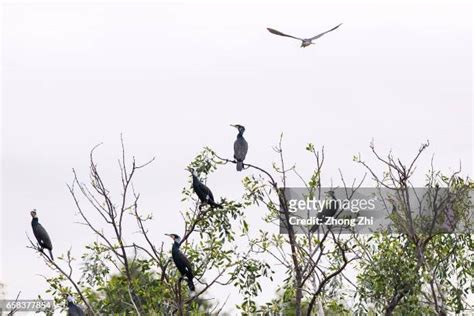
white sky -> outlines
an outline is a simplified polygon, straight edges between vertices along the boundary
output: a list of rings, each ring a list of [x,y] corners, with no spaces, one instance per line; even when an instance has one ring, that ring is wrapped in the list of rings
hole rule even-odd
[[[338,181],[338,167],[350,178],[363,176],[363,170],[352,162],[352,156],[360,151],[365,158],[369,156],[368,144],[373,137],[382,152],[391,149],[405,160],[412,157],[423,140],[430,139],[432,145],[419,166],[420,172],[416,177],[419,184],[434,152],[436,166],[445,171],[456,169],[462,160],[465,175],[472,175],[472,5],[467,1],[320,1],[296,3],[292,1],[208,2],[187,0],[178,2],[94,2],[3,3],[2,34],[2,150],[1,259],[0,280],[6,281],[8,297],[14,297],[21,289],[23,298],[34,298],[46,288],[40,275],[49,273],[42,260],[26,247],[25,231],[31,235],[29,210],[38,208],[40,220],[52,236],[56,257],[71,247],[77,257],[83,244],[91,241],[89,230],[75,223],[75,209],[65,184],[72,180],[71,168],[75,166],[86,179],[89,151],[94,144],[105,142],[97,155],[99,166],[112,181],[118,180],[119,134],[123,133],[129,153],[142,161],[157,155],[157,161],[137,176],[137,188],[142,194],[142,206],[157,217],[152,234],[158,244],[165,240],[164,232],[182,232],[180,192],[188,180],[184,167],[203,146],[210,146],[223,155],[230,156],[236,132],[229,124],[240,123],[246,126],[249,145],[248,160],[268,168],[276,158],[272,149],[282,131],[288,164],[296,163],[302,173],[308,175],[313,165],[304,148],[309,141],[326,148],[326,182]],[[242,192],[240,180],[247,172],[236,174],[232,166],[218,171],[209,181],[215,195],[238,199]],[[301,49],[297,41],[272,35],[264,28],[271,27],[296,36],[310,37],[343,22],[340,28],[318,40],[312,47]],[[262,302],[274,295],[270,284],[261,297]],[[254,225],[260,225],[260,214],[249,214]],[[226,297],[224,291],[212,294],[221,301]]]

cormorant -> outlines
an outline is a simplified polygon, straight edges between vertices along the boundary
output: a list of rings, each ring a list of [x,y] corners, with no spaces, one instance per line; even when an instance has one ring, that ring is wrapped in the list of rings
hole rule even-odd
[[[238,129],[238,133],[237,138],[234,143],[234,159],[236,159],[236,167],[237,171],[239,171],[243,170],[243,161],[245,160],[248,149],[248,144],[244,137],[243,138],[243,134],[245,131],[245,127],[237,124],[238,125],[230,125]]]
[[[78,305],[74,304],[74,299],[72,296],[68,296],[67,298],[68,306],[68,310],[67,315],[70,316],[84,316],[85,314],[84,312]]]
[[[310,44],[314,44],[312,41],[317,39],[330,32],[338,28],[342,23],[329,30],[319,34],[313,37],[304,39],[305,38],[301,38],[285,34],[281,32],[271,28],[267,28],[267,30],[273,34],[292,38],[302,41],[301,47],[303,48],[312,45]]]
[[[42,250],[45,248],[48,249],[50,254],[51,260],[55,260],[53,258],[52,249],[53,249],[50,237],[45,229],[39,222],[37,215],[36,209],[35,208],[32,212],[31,210],[32,221],[31,223],[34,235],[36,238]]]
[[[194,191],[197,195],[202,203],[208,204],[212,207],[222,208],[222,206],[214,201],[214,199],[213,195],[211,191],[205,184],[200,181],[195,170],[191,168],[187,169],[187,170],[191,172],[193,180],[192,186]]]
[[[186,276],[189,289],[191,292],[195,291],[195,287],[193,282],[193,278],[194,278],[191,264],[187,258],[180,250],[180,243],[181,239],[179,235],[173,234],[165,234],[173,239],[172,253],[172,257],[175,264],[177,268],[181,275],[180,281]]]
[[[322,209],[318,214],[317,218],[321,220],[323,225],[326,220],[326,218],[331,217],[333,217],[336,213],[338,211],[339,207],[334,191],[331,190],[326,192],[327,197],[324,202],[324,205]],[[314,233],[319,229],[319,225],[317,223],[311,227],[310,232]]]

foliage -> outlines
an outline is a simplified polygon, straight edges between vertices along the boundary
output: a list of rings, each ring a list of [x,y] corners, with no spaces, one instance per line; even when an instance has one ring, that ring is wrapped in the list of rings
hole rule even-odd
[[[81,277],[75,281],[72,271],[74,259],[69,251],[66,256],[59,256],[56,263],[43,257],[57,274],[45,280],[50,284],[47,293],[53,296],[58,306],[65,306],[65,297],[71,293],[77,293],[77,301],[89,304],[89,313],[112,314],[167,314],[202,313],[217,309],[219,302],[212,304],[202,296],[215,284],[227,285],[234,284],[245,297],[244,310],[250,310],[254,305],[252,299],[262,291],[258,281],[263,277],[270,277],[272,272],[268,264],[258,260],[247,258],[248,250],[241,252],[233,243],[238,237],[247,235],[249,228],[244,211],[245,204],[223,198],[220,202],[222,209],[214,209],[206,205],[202,205],[195,197],[190,184],[183,189],[183,203],[190,205],[182,212],[185,225],[182,235],[182,250],[193,265],[195,280],[199,285],[196,293],[189,293],[185,282],[181,282],[180,275],[171,260],[170,251],[171,246],[158,248],[151,242],[139,245],[137,241],[126,242],[122,234],[107,236],[97,222],[90,221],[88,212],[96,210],[105,215],[104,225],[113,225],[120,233],[122,217],[129,216],[135,219],[142,235],[149,240],[146,224],[154,219],[151,215],[142,214],[138,206],[138,195],[133,191],[129,206],[117,207],[119,203],[111,201],[109,190],[102,186],[103,180],[91,155],[91,186],[99,192],[98,196],[92,195],[90,190],[76,179],[70,189],[80,213],[85,223],[100,238],[85,247],[85,251],[81,256]],[[205,148],[189,165],[197,171],[203,182],[217,167],[218,163],[212,159],[213,152]],[[124,157],[121,163],[122,177],[124,181],[122,196],[127,196],[128,182],[135,171],[142,167],[133,162],[131,168],[127,170]],[[75,192],[77,186],[91,204],[90,211],[80,204]],[[61,265],[71,268],[71,271],[66,271]],[[101,204],[100,199],[104,199],[105,209]],[[127,255],[126,260],[122,252]]]
[[[429,205],[437,212],[436,193],[439,187],[447,188],[449,194],[443,205],[449,205],[458,226],[466,229],[460,233],[444,233],[430,229],[431,218],[417,216],[402,197],[407,193],[417,157],[428,146],[423,146],[414,160],[406,166],[389,154],[387,158],[380,157],[371,144],[374,155],[387,168],[380,177],[358,155],[353,158],[368,170],[378,186],[397,189],[391,202],[394,207],[393,220],[398,229],[396,234],[388,230],[377,232],[367,238],[354,233],[343,235],[330,229],[302,232],[296,232],[288,222],[289,211],[285,193],[290,174],[297,177],[312,197],[321,198],[324,158],[324,147],[318,150],[312,143],[305,148],[315,162],[314,170],[306,177],[299,174],[295,166],[286,167],[281,139],[275,149],[278,159],[270,171],[245,161],[244,168],[249,171],[242,181],[244,192],[241,201],[220,197],[221,210],[201,204],[193,192],[190,179],[182,190],[182,213],[183,224],[181,249],[192,263],[197,291],[191,294],[171,260],[170,245],[155,245],[148,233],[148,227],[156,227],[153,216],[141,209],[132,178],[153,160],[139,166],[134,159],[127,164],[125,149],[122,142],[122,157],[119,164],[122,186],[119,194],[112,195],[110,188],[106,187],[93,156],[94,148],[90,156],[90,183],[84,185],[74,170],[74,180],[69,188],[83,224],[90,228],[95,241],[87,245],[80,255],[80,273],[73,273],[76,261],[71,250],[53,262],[30,240],[31,248],[36,249],[55,274],[45,279],[49,286],[47,293],[52,296],[58,306],[65,308],[65,297],[71,294],[92,315],[104,314],[179,315],[220,314],[226,302],[219,302],[208,295],[215,286],[233,286],[240,295],[239,311],[246,316],[260,311],[264,315],[313,315],[321,313],[328,315],[379,315],[444,315],[448,312],[460,313],[470,308],[467,299],[472,294],[473,266],[473,240],[469,230],[472,226],[469,192],[474,186],[470,180],[460,178],[457,173],[448,176],[432,171],[428,173],[426,186],[433,202]],[[211,148],[205,148],[188,164],[205,184],[216,170],[236,161],[220,157]],[[262,280],[274,280],[277,265],[282,279],[274,298],[259,306],[257,298],[264,290]],[[246,210],[257,209],[262,215],[264,228],[257,231],[247,220]],[[125,236],[122,231],[124,218],[133,220],[141,238]],[[348,187],[340,172],[347,200],[359,189],[365,179]],[[345,273],[357,274],[356,282]]]
[[[392,216],[399,234],[394,234],[387,230],[375,234],[367,240],[360,240],[363,251],[359,263],[358,285],[359,313],[364,314],[371,310],[388,315],[445,315],[449,312],[461,313],[469,309],[468,299],[472,292],[472,282],[474,274],[473,244],[471,231],[472,227],[471,210],[473,205],[468,193],[473,189],[473,182],[468,179],[463,179],[458,176],[459,171],[449,176],[445,176],[431,169],[427,176],[426,195],[420,200],[428,202],[412,205],[408,196],[411,186],[409,180],[413,173],[413,167],[418,157],[428,145],[424,144],[420,149],[418,154],[408,167],[389,154],[385,159],[379,156],[372,145],[372,149],[376,157],[387,169],[380,179],[364,161],[357,157],[357,161],[369,169],[378,185],[393,189],[395,198],[388,201],[392,206]],[[436,228],[437,222],[446,223],[448,217],[453,217],[448,221],[454,225],[447,232]],[[421,210],[428,209],[431,216],[425,216]]]

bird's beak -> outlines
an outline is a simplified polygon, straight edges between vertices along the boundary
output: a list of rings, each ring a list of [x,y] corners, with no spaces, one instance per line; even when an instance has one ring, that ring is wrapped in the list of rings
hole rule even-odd
[[[171,237],[171,234],[163,234],[170,237]]]
[[[238,128],[237,125],[230,124],[230,126],[235,127],[233,128]]]

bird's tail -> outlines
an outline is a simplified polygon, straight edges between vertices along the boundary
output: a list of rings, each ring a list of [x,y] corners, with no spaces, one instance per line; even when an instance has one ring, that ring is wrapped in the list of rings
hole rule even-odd
[[[217,208],[222,209],[223,208],[222,204],[217,204],[219,203],[212,202],[211,205],[213,208]]]
[[[195,291],[195,287],[194,284],[193,279],[192,277],[188,277],[187,280],[188,286],[190,291],[193,292]]]
[[[238,171],[242,171],[243,169],[243,161],[237,161],[236,166],[236,170]]]
[[[49,249],[48,248],[50,256],[52,261],[54,261],[53,254],[52,255],[52,251],[53,250]]]
[[[313,225],[310,229],[310,233],[315,233],[319,230],[319,226],[320,225],[317,224]]]

